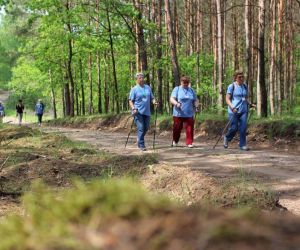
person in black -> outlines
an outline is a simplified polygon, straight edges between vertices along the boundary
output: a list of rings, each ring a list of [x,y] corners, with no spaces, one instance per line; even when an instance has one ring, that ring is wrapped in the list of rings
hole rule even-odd
[[[16,106],[16,114],[18,118],[19,126],[21,126],[23,117],[23,113],[25,108],[23,103],[21,99],[20,99],[17,105]]]

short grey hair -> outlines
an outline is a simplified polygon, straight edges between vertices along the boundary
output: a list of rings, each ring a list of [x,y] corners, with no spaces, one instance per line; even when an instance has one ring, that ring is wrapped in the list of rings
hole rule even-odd
[[[140,76],[144,77],[144,74],[141,72],[139,72],[135,74],[135,77],[136,79]]]

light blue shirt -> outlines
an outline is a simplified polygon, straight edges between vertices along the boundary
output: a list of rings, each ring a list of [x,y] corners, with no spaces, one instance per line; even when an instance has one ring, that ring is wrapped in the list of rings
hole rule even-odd
[[[238,113],[243,113],[248,112],[248,103],[246,99],[247,99],[248,95],[248,88],[246,84],[244,83],[240,86],[235,82],[234,82],[228,86],[227,93],[231,95],[231,102],[234,107],[238,108]],[[228,105],[228,113],[233,113],[230,107]],[[234,83],[234,91],[233,89],[233,85]]]
[[[131,89],[129,96],[129,100],[130,100],[133,102],[134,106],[138,111],[140,114],[150,116],[151,114],[150,107],[150,103],[154,97],[151,89],[149,85],[144,84],[143,88],[139,85],[137,85]]]
[[[195,102],[197,98],[195,93],[193,89],[189,87],[188,88],[184,88],[181,86],[179,86],[174,88],[172,92],[171,97],[175,98],[181,105],[178,109],[174,104],[173,111],[173,116],[178,117],[193,117],[195,112],[194,107],[194,102]]]

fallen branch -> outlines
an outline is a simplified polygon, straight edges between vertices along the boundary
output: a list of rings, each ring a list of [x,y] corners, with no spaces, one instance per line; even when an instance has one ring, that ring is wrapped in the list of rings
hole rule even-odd
[[[24,194],[21,192],[6,192],[0,191],[0,197],[4,197],[9,196],[16,198],[17,197],[19,197]]]
[[[29,153],[29,155],[34,156],[36,159],[41,158],[47,159],[48,157],[44,155],[37,154],[33,153]]]
[[[6,163],[10,157],[9,155],[1,165],[0,168],[0,172],[1,174],[2,170],[4,167]]]
[[[8,142],[5,144],[1,145],[1,147],[6,146],[12,142],[15,138],[12,139]]]

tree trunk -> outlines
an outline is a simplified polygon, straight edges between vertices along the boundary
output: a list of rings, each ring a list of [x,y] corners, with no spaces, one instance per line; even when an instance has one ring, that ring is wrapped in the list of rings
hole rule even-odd
[[[217,42],[217,29],[216,22],[217,24],[217,19],[215,15],[212,15],[211,18],[211,31],[212,51],[214,56],[213,75],[213,88],[215,93],[217,93],[217,64],[218,60],[217,47],[218,49]],[[211,12],[215,12],[215,0],[212,0],[211,3]]]
[[[274,88],[275,83],[276,85],[275,78],[275,53],[276,43],[275,45],[276,33],[276,0],[271,0],[270,6],[271,10],[271,25],[270,30],[271,28],[270,43],[270,57],[269,76],[269,91],[270,109],[271,115],[275,115]]]
[[[108,71],[109,63],[107,63],[108,61],[107,54],[105,51],[105,60],[106,62],[104,74],[104,101],[105,101],[104,105],[105,109],[105,113],[108,114],[109,110],[109,99],[108,82]]]
[[[173,28],[172,19],[170,11],[170,5],[169,0],[165,0],[165,4],[166,20],[167,30],[169,41],[169,45],[171,49],[171,59],[173,68],[174,84],[175,86],[179,86],[180,84],[180,71],[178,63],[177,54],[176,44],[175,41]]]
[[[161,11],[162,7],[162,0],[158,0],[156,6],[156,4],[154,5],[154,9],[155,13],[154,14],[157,27],[157,31],[155,39],[156,41],[156,59],[158,63],[157,70],[156,69],[157,79],[157,95],[158,101],[160,104],[158,108],[159,113],[163,114],[163,94],[162,90],[163,84],[163,73],[161,65],[162,55],[162,15]],[[153,3],[155,3],[156,2],[154,0]]]
[[[53,112],[53,118],[56,119],[57,117],[56,102],[55,93],[52,81],[52,73],[50,69],[49,72],[49,78],[51,89],[52,104]]]
[[[252,40],[252,7],[248,5],[250,5],[250,1],[246,0],[245,5],[245,30],[246,52],[246,56],[247,76],[247,82],[249,94],[249,101],[253,103],[253,72],[252,70],[253,66],[252,51],[253,47]]]
[[[68,52],[67,69],[68,77],[70,85],[70,111],[69,115],[72,117],[74,117],[74,99],[75,101],[74,95],[74,86],[75,86],[73,77],[72,68],[73,50],[72,38],[70,38],[68,40]],[[70,22],[69,21],[66,25],[69,33],[69,36],[71,37],[73,33],[72,27]],[[67,1],[66,6],[65,4],[68,14],[70,11],[70,3],[71,2]]]
[[[65,83],[64,89],[64,93],[65,109],[65,114],[66,116],[70,116],[70,97],[69,84],[67,83]],[[65,79],[68,80],[68,78]]]
[[[279,74],[277,86],[277,101],[278,99],[277,108],[277,113],[280,115],[282,112],[282,88],[284,79],[283,60],[283,49],[284,51],[283,44],[283,36],[284,20],[285,4],[285,0],[279,0],[278,7],[278,37],[279,41],[278,54],[278,68]]]
[[[102,96],[101,85],[101,71],[100,58],[100,54],[98,50],[97,53],[97,59],[96,57],[97,63],[97,78],[98,94],[98,113],[101,114],[102,112],[102,99],[101,94]]]
[[[64,85],[61,89],[62,104],[63,110],[63,117],[66,117],[66,108],[65,93],[65,88]]]
[[[80,70],[80,75],[81,91],[81,103],[82,115],[85,115],[85,94],[84,87],[83,72],[82,61],[80,58],[79,62]]]
[[[114,46],[112,36],[111,22],[110,21],[109,11],[110,10],[106,9],[106,14],[108,26],[109,36],[110,49],[112,61],[113,71],[114,93],[115,92],[113,97],[114,97],[116,105],[116,111],[118,115],[120,113],[119,96],[118,85],[116,71],[115,59],[114,52]]]
[[[259,0],[259,17],[258,44],[258,66],[257,87],[257,113],[259,117],[267,117],[267,96],[265,78],[265,71],[264,50],[264,42],[265,36],[264,38],[265,28],[265,0]]]
[[[222,38],[223,38],[222,33],[222,22],[221,9],[221,5],[220,0],[216,0],[217,14],[217,32],[218,36],[217,40],[218,44],[218,108],[219,112],[221,112],[223,107],[223,57]]]
[[[233,7],[231,16],[232,20],[233,37],[234,49],[234,67],[235,71],[237,69],[239,69],[239,41],[238,37],[239,33],[239,29],[237,17],[236,12],[235,14],[236,8],[235,10]],[[236,4],[234,0],[232,3],[232,5],[234,5]]]
[[[134,1],[135,8],[138,12],[136,24],[136,33],[138,45],[138,53],[139,61],[141,64],[141,69],[143,73],[144,71],[146,81],[150,83],[148,68],[147,52],[145,40],[144,35],[144,29],[142,23],[142,5],[139,0],[134,0],[133,3]]]
[[[93,114],[94,109],[93,108],[93,80],[92,73],[93,69],[92,54],[93,53],[89,52],[88,61],[88,69],[89,85],[89,115]]]

